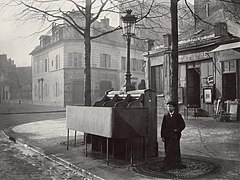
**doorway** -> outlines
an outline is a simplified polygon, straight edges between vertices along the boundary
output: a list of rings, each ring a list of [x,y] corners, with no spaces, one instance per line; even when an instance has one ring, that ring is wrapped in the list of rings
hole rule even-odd
[[[223,74],[222,79],[222,87],[223,93],[222,91],[223,97],[223,101],[228,100],[235,100],[236,98],[236,73],[226,73],[228,74]]]
[[[200,68],[193,68],[191,69],[187,69],[187,104],[190,106],[195,106],[200,107]]]

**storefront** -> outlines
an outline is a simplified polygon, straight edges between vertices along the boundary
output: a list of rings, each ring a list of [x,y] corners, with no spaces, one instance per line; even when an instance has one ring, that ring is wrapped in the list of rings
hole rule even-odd
[[[195,48],[190,47],[186,48],[180,48],[178,60],[179,63],[178,68],[179,73],[178,78],[178,82],[179,90],[178,94],[180,111],[183,111],[187,107],[195,107],[199,109],[199,115],[204,116],[213,116],[215,113],[215,103],[218,99],[222,99],[222,101],[234,101],[240,97],[240,69],[239,65],[240,59],[240,50],[239,52],[240,43],[235,43],[234,47],[221,45],[220,46],[213,42],[212,43],[210,38],[208,43],[204,45],[195,46]],[[149,60],[150,58],[151,76],[150,87],[156,91],[158,99],[158,107],[164,111],[164,104],[168,98],[169,84],[171,76],[170,63],[171,59],[170,54],[170,50],[166,49],[161,49],[150,52]]]
[[[224,108],[225,112],[232,114],[234,116],[232,120],[240,120],[240,87],[240,42],[235,42],[231,43],[223,44],[211,51],[210,53],[213,58],[216,62],[220,64],[221,69],[221,73],[216,74],[216,79],[220,80],[217,84],[218,89],[220,89],[220,94],[219,99],[221,98]]]

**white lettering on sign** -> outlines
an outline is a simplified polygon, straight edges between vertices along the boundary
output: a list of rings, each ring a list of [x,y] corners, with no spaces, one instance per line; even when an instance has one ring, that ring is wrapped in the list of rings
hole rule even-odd
[[[209,57],[206,53],[206,51],[202,52],[201,52],[189,54],[183,55],[179,55],[178,60],[179,58],[179,62],[184,62],[197,61],[203,59],[209,58]]]
[[[214,38],[215,36],[215,34],[210,34],[212,35],[209,35],[201,37],[192,38],[180,41],[179,42],[178,44],[180,45],[188,43],[191,43],[204,40],[208,40]]]

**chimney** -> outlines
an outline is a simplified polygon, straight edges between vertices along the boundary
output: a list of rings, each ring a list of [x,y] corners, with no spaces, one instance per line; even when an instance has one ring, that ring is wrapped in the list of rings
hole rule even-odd
[[[51,40],[51,36],[43,35],[42,36],[41,35],[39,39],[40,41],[40,47],[44,47],[48,45],[49,43],[50,45]]]
[[[222,22],[217,22],[216,24],[215,22],[214,28],[215,36],[219,36],[224,37],[228,36],[227,26],[226,23]]]
[[[164,47],[166,48],[170,48],[171,46],[171,37],[172,39],[171,34],[165,34],[164,36],[163,34],[164,42]]]
[[[104,19],[101,19],[101,22],[105,27],[109,27],[109,18],[104,17]]]
[[[0,60],[4,60],[3,61],[7,59],[7,55],[5,54],[1,54],[0,56]]]

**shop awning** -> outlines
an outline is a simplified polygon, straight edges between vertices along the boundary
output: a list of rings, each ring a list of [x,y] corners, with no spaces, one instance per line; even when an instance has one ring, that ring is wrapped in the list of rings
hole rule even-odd
[[[211,53],[221,51],[235,49],[240,48],[240,42],[233,42],[235,43],[231,43],[220,45],[220,46],[216,48],[209,52]]]

